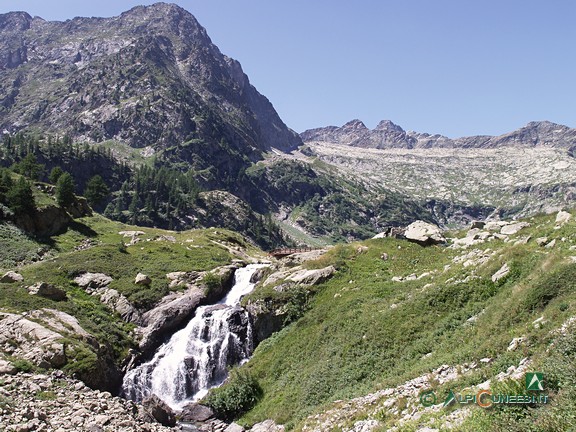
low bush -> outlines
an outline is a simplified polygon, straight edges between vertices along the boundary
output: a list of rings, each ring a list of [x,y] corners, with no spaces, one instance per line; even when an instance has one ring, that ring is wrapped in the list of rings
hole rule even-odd
[[[544,275],[535,281],[527,292],[524,302],[524,308],[530,311],[539,310],[543,308],[555,298],[564,293],[573,291],[576,287],[576,266],[572,265],[565,265],[549,273]]]
[[[232,370],[226,383],[220,387],[211,390],[207,397],[203,401],[203,403],[215,410],[220,417],[227,419],[234,419],[252,408],[262,396],[262,390],[257,380],[245,369],[237,368]]]

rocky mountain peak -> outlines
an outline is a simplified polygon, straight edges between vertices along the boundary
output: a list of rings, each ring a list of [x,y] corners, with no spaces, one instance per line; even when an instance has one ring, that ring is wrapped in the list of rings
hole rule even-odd
[[[0,129],[12,133],[32,128],[51,134],[68,135],[76,141],[96,143],[111,140],[139,148],[150,146],[157,151],[170,150],[166,156],[169,160],[191,162],[195,168],[204,169],[216,165],[226,171],[220,178],[234,178],[241,165],[262,158],[262,152],[274,148],[289,151],[301,144],[299,137],[282,122],[271,103],[253,87],[238,62],[225,56],[211,41],[206,31],[190,12],[174,4],[158,3],[148,6],[138,6],[116,17],[108,18],[76,18],[62,22],[47,22],[24,13],[17,12],[1,15],[0,62]],[[237,155],[239,161],[226,160],[229,153]]]
[[[401,132],[399,133],[405,132],[403,128],[389,120],[383,120],[378,123],[378,124],[375,129],[376,130],[388,131],[393,132]]]
[[[173,33],[174,35],[191,40],[200,37],[201,41],[207,43],[211,43],[206,31],[191,13],[176,4],[170,3],[155,3],[148,6],[137,6],[120,15],[120,20],[125,24],[130,24],[136,26],[141,30],[147,30],[156,32],[161,31]]]
[[[367,131],[368,129],[363,122],[357,119],[348,122],[342,126],[342,129],[355,130],[365,130]]]
[[[300,135],[305,142],[318,141],[368,148],[493,148],[507,146],[531,147],[542,146],[564,148],[570,148],[576,145],[576,129],[548,121],[534,121],[519,129],[499,136],[480,135],[453,139],[437,134],[422,133],[411,131],[407,132],[399,126],[389,120],[383,120],[372,130],[367,129],[355,134],[350,134],[351,124],[364,124],[358,120],[354,120],[341,127],[318,128],[306,131]]]
[[[0,14],[0,31],[24,31],[29,29],[33,19],[28,13],[19,11],[20,12],[11,12],[3,14]]]

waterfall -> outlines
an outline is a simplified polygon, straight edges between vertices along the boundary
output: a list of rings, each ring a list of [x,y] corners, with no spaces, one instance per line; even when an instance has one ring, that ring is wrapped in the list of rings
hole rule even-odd
[[[253,350],[252,330],[248,314],[240,305],[241,298],[253,290],[255,284],[250,282],[251,277],[257,269],[266,265],[253,264],[235,271],[233,287],[224,299],[214,305],[198,307],[193,318],[185,328],[175,333],[170,340],[159,348],[151,360],[128,372],[123,380],[122,393],[129,399],[140,401],[154,393],[174,409],[180,409],[188,403],[201,399],[210,389],[223,383],[227,376],[227,366],[247,361]]]

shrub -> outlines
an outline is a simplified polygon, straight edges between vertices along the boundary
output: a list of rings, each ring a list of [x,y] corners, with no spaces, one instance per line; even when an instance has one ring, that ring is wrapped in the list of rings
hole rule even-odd
[[[525,309],[532,311],[542,309],[555,298],[563,293],[571,291],[576,287],[576,266],[569,265],[561,267],[554,271],[545,275],[537,280],[531,287],[526,296],[524,302]]]
[[[297,320],[302,317],[308,308],[309,294],[305,287],[299,286],[291,288],[287,291],[287,300],[284,307],[285,314],[284,325],[287,325]]]
[[[13,366],[20,372],[32,372],[35,368],[35,367],[30,361],[22,359],[16,359],[12,361]]]
[[[216,274],[212,273],[208,273],[203,277],[202,282],[207,288],[207,294],[218,292],[222,289],[223,282],[222,277]]]
[[[262,396],[263,392],[257,380],[246,370],[237,368],[232,370],[226,383],[220,387],[211,390],[207,397],[203,401],[204,404],[215,410],[218,415],[225,419],[232,419],[237,417],[251,409],[258,401]]]

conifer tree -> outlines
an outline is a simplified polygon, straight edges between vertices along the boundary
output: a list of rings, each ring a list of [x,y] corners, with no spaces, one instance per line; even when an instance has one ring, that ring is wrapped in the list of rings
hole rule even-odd
[[[72,177],[69,173],[65,172],[58,178],[56,186],[56,192],[55,192],[57,203],[62,207],[66,207],[73,203],[75,199],[74,192],[75,186],[74,181]]]
[[[85,187],[84,191],[84,195],[88,201],[92,206],[96,206],[102,203],[110,195],[110,191],[107,185],[103,179],[100,175],[95,175],[88,181]]]
[[[17,216],[34,212],[36,208],[34,197],[29,183],[23,176],[7,191],[6,198],[8,206]]]
[[[53,167],[49,175],[49,179],[50,183],[55,184],[56,184],[59,178],[64,172],[60,166]]]

